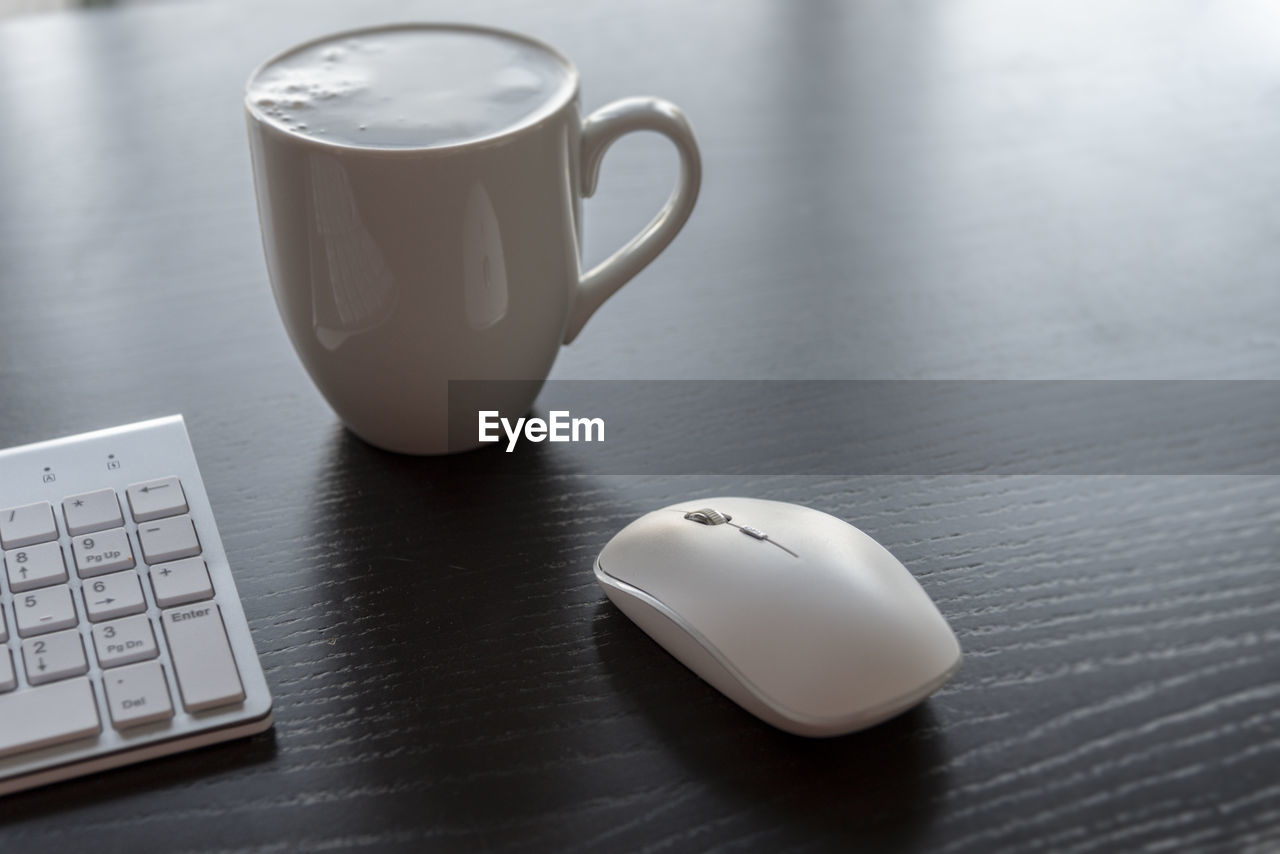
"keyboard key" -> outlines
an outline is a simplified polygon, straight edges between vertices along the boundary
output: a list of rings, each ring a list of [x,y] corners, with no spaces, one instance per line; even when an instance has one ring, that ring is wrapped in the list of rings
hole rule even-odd
[[[126,571],[98,577],[82,585],[86,613],[90,622],[99,622],[142,612],[146,607],[139,578],[136,572]]]
[[[40,635],[77,626],[78,620],[70,591],[66,586],[57,586],[29,592],[15,596],[13,601],[17,634],[24,638]]]
[[[139,523],[150,521],[155,519],[188,513],[188,508],[181,483],[177,477],[167,477],[161,479],[130,485],[126,492],[134,520]]]
[[[28,682],[34,686],[84,674],[89,669],[79,631],[71,630],[27,640],[21,645]]]
[[[211,598],[213,591],[205,561],[197,557],[151,567],[150,576],[157,605],[162,608],[172,607]]]
[[[158,520],[138,526],[139,541],[145,562],[152,565],[200,554],[201,549],[194,526],[189,516],[179,516]]]
[[[11,592],[18,593],[67,581],[67,572],[62,550],[57,542],[48,542],[5,553],[5,563]]]
[[[47,500],[22,506],[6,508],[0,511],[0,548],[12,549],[56,539],[58,532],[51,505]]]
[[[88,578],[135,566],[135,560],[127,534],[123,528],[118,528],[72,539],[72,550],[77,571],[81,578]]]
[[[105,676],[104,682],[110,715],[114,729],[120,730],[173,717],[173,708],[163,670],[160,662],[146,662],[114,670]]]
[[[93,641],[100,666],[105,669],[153,658],[159,654],[151,623],[146,615],[140,614],[111,622],[95,625],[92,630]]]
[[[101,726],[92,688],[87,678],[76,678],[41,687],[0,696],[0,720],[6,723],[0,730],[0,757],[74,740],[98,734]]]
[[[124,520],[115,490],[111,489],[103,489],[96,491],[73,496],[63,500],[62,506],[68,533],[73,536],[94,532],[124,525]]]
[[[214,602],[162,612],[161,618],[185,709],[190,713],[244,700],[243,688],[227,638],[218,605]]]
[[[17,686],[16,676],[9,650],[6,648],[0,648],[0,693],[13,690]]]
[[[9,635],[3,607],[0,607],[0,643],[5,643],[8,639]]]

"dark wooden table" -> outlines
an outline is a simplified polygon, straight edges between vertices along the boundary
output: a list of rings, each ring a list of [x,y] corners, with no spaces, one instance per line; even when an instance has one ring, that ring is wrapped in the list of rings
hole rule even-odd
[[[179,412],[185,414],[275,700],[276,727],[265,735],[2,799],[0,845],[4,851],[530,850],[1268,851],[1280,847],[1280,484],[1271,419],[1240,440],[1263,450],[1238,466],[1185,451],[1195,465],[1130,466],[1103,441],[1072,448],[1068,467],[1034,451],[1011,466],[910,464],[763,469],[721,457],[705,471],[595,466],[566,444],[507,459],[488,451],[446,461],[381,453],[346,435],[300,369],[273,308],[262,258],[240,104],[241,85],[256,62],[283,46],[338,28],[399,19],[461,18],[524,30],[558,45],[581,66],[587,109],[626,94],[661,94],[683,105],[696,127],[706,165],[701,200],[687,228],[661,258],[606,306],[556,364],[555,379],[618,380],[713,380],[838,381],[861,380],[1280,380],[1280,51],[1275,10],[1260,2],[680,3],[373,3],[169,4],[17,19],[0,24],[0,446]],[[797,501],[846,517],[897,553],[953,624],[967,657],[956,679],[915,711],[859,735],[819,742],[788,736],[755,721],[679,665],[605,601],[590,572],[596,550],[632,517],[675,500],[723,492]],[[586,257],[598,260],[637,229],[667,194],[675,159],[659,140],[633,138],[606,157],[599,196],[587,205]],[[815,449],[823,430],[725,411],[725,448]],[[679,437],[657,429],[647,449],[659,461]]]

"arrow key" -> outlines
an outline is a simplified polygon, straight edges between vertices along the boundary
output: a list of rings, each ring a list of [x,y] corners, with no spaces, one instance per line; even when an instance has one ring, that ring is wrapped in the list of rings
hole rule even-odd
[[[178,478],[173,476],[131,485],[127,489],[126,494],[134,520],[139,523],[170,516],[188,513],[188,507],[182,486]]]
[[[68,577],[63,553],[57,541],[44,543],[18,550],[7,552],[5,558],[10,590],[15,594],[29,590],[66,582]]]
[[[86,581],[82,587],[86,612],[90,621],[99,622],[142,612],[146,606],[137,572],[125,571],[102,576]]]
[[[22,653],[27,673],[28,681],[31,685],[38,685],[84,674],[89,669],[82,641],[78,630],[73,629],[25,640],[22,645]]]

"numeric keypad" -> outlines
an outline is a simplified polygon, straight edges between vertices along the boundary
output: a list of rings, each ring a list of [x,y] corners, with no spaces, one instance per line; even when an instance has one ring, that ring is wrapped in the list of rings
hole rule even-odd
[[[0,450],[0,794],[262,731],[271,725],[271,700],[181,417],[172,417]]]

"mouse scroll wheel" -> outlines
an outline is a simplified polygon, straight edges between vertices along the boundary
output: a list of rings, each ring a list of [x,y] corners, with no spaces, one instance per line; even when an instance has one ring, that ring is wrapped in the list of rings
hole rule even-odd
[[[684,515],[685,519],[697,522],[704,525],[719,525],[724,524],[730,521],[732,517],[728,515],[710,508],[704,508],[692,511]]]

